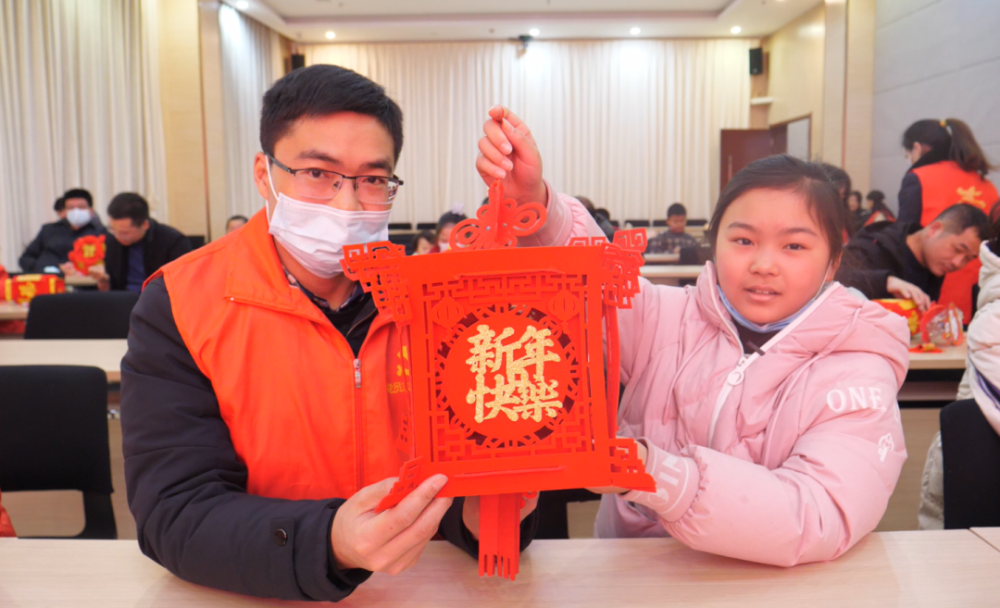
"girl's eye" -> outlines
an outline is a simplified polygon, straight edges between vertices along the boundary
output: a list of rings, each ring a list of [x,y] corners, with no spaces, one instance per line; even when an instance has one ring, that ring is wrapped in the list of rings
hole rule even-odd
[[[733,241],[740,245],[747,246],[753,245],[752,244],[752,243],[749,239],[741,237],[736,239]]]
[[[792,244],[787,245],[788,248],[792,250],[797,251],[805,250],[805,247],[799,244],[794,243]]]

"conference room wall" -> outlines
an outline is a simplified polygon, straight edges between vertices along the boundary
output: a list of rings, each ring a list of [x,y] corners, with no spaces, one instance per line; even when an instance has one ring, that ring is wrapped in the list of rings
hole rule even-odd
[[[769,124],[776,124],[811,115],[811,133],[810,156],[817,156],[822,152],[823,132],[825,17],[826,13],[824,5],[820,5],[783,27],[762,42],[762,46],[769,56],[767,96],[773,98],[768,115]]]
[[[568,193],[587,195],[617,218],[662,218],[670,201],[684,201],[692,217],[708,217],[717,196],[720,128],[748,128],[750,86],[748,50],[759,43],[754,39],[698,40],[534,41],[523,54],[510,42],[458,43],[340,44],[306,46],[306,64],[333,63],[354,69],[382,83],[403,108],[406,139],[398,173],[406,182],[394,211],[395,221],[427,221],[458,203],[472,213],[487,191],[474,168],[476,147],[489,106],[505,102],[530,124],[545,160],[545,175],[555,188]]]
[[[900,183],[909,165],[904,157],[901,142],[903,132],[913,122],[920,119],[959,118],[968,123],[987,154],[995,162],[1000,161],[1000,67],[1000,37],[995,34],[1000,18],[1000,3],[995,0],[878,0],[875,37],[874,114],[872,150],[872,187],[884,191],[890,207],[897,208]],[[990,177],[995,183],[999,177],[995,172]]]
[[[207,235],[207,205],[200,64],[198,5],[190,0],[158,0],[159,58],[160,95],[164,137],[167,197],[169,202],[171,224],[183,233],[191,235]]]

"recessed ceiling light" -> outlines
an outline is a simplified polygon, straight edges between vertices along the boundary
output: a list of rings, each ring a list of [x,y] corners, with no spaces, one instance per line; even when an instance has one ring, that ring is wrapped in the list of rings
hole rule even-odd
[[[328,31],[325,33],[325,37],[330,40],[335,39],[336,35],[334,31]]]
[[[630,34],[633,36],[637,36],[641,33],[641,29],[638,27],[632,27],[630,30]]]
[[[731,33],[733,34],[737,34],[741,33],[742,29],[740,26],[735,26],[731,28]]]
[[[529,34],[533,37],[538,37],[540,34],[540,30],[537,28],[532,28],[529,30]]]
[[[246,10],[250,7],[248,2],[244,0],[239,0],[235,5],[237,9],[242,10]]]

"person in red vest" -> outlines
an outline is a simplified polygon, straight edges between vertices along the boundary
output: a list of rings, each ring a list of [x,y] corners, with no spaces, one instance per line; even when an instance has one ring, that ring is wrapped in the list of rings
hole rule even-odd
[[[899,205],[898,220],[902,223],[917,223],[926,227],[946,208],[956,204],[971,204],[988,214],[998,199],[998,190],[985,176],[994,168],[986,157],[968,125],[961,120],[950,118],[942,120],[925,119],[915,122],[904,133],[902,143],[911,166],[903,180],[898,199]],[[948,275],[941,289],[940,303],[954,303],[963,313],[966,324],[972,317],[972,288],[977,282],[981,264],[976,260],[961,270]]]
[[[388,240],[388,217],[401,182],[394,174],[403,142],[402,112],[381,86],[352,71],[332,65],[317,65],[292,71],[273,85],[263,98],[260,126],[261,149],[254,159],[254,178],[262,207],[245,226],[162,267],[149,278],[132,314],[127,353],[122,362],[121,397],[123,448],[128,496],[141,551],[186,581],[244,594],[293,600],[336,601],[347,597],[374,572],[396,574],[416,564],[428,542],[437,535],[478,557],[479,499],[436,497],[447,481],[444,475],[431,476],[393,508],[375,513],[409,455],[397,443],[410,402],[408,352],[391,320],[377,311],[373,296],[342,273],[343,246]],[[531,541],[537,523],[534,498],[522,509],[521,548]]]
[[[862,204],[863,213],[862,211],[863,227],[866,227],[872,224],[885,221],[892,222],[896,222],[896,217],[885,203],[885,195],[882,191],[876,190],[872,190],[868,194]]]

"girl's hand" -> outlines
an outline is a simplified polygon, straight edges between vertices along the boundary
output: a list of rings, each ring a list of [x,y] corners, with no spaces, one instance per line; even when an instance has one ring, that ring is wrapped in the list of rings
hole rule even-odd
[[[931,300],[929,296],[917,286],[894,276],[889,276],[887,282],[887,291],[897,298],[907,300],[913,301],[921,314],[925,313],[931,306]]]
[[[509,110],[501,106],[495,106],[489,110],[490,119],[484,123],[484,135],[479,142],[479,155],[475,164],[483,180],[489,185],[496,179],[503,180],[505,194],[520,204],[534,202],[546,204],[546,191],[542,176],[542,160],[536,144],[527,125]]]

